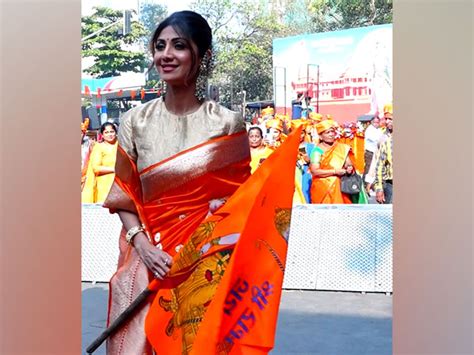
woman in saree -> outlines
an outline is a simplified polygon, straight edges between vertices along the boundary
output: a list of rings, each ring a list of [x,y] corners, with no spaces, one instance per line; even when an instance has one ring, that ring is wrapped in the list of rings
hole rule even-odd
[[[350,174],[354,173],[351,149],[347,144],[337,142],[335,139],[335,129],[333,120],[324,120],[316,125],[317,132],[321,141],[312,151],[310,158],[311,162],[310,169],[313,176],[311,188],[311,202],[314,204],[350,204],[352,200],[350,196],[341,192],[340,183],[340,177],[347,173]]]
[[[150,42],[154,65],[166,86],[165,95],[129,111],[122,117],[117,156],[115,181],[104,205],[112,212],[117,212],[123,224],[119,245],[120,253],[118,269],[110,281],[108,324],[115,320],[153,279],[166,281],[171,268],[187,257],[191,260],[196,257],[193,250],[186,254],[186,249],[202,221],[217,210],[250,175],[250,151],[243,117],[204,97],[208,77],[212,68],[212,32],[206,20],[198,14],[190,11],[180,11],[172,14],[157,26]],[[191,350],[199,325],[219,283],[229,259],[229,252],[215,253],[199,265],[190,277],[178,287],[161,290],[117,332],[107,340],[107,353],[115,355],[150,354],[188,354]],[[153,320],[153,331],[161,337],[159,349],[152,347],[145,333],[149,318]],[[174,259],[182,247],[181,259]]]
[[[263,142],[263,133],[260,127],[254,126],[249,128],[248,132],[249,142],[251,157],[250,168],[251,166],[251,173],[253,174],[264,160],[273,153],[274,150],[266,146]]]
[[[94,144],[90,156],[87,169],[85,183],[82,192],[82,203],[103,203],[107,196],[113,183],[115,174],[115,161],[117,153],[117,129],[114,123],[106,122],[101,126],[100,131],[103,138],[103,142]]]

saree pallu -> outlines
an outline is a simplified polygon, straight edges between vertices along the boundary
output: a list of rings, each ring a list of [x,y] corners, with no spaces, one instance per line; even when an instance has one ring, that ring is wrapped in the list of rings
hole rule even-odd
[[[350,146],[352,150],[353,156],[353,162],[355,170],[360,174],[363,174],[364,170],[365,163],[364,156],[365,151],[364,148],[364,138],[363,134],[356,133],[353,138],[344,137],[339,139],[338,142],[346,144]]]
[[[112,211],[125,210],[137,213],[153,243],[174,257],[210,212],[210,201],[230,196],[250,175],[249,163],[250,159],[247,134],[243,132],[228,136],[220,137],[186,150],[138,172],[136,165],[120,147],[117,154],[116,177],[109,196],[104,205]],[[120,254],[118,268],[110,282],[108,324],[112,323],[149,284],[154,279],[134,249],[125,242],[123,230],[120,237]],[[145,319],[153,300],[151,300],[129,321],[107,341],[107,353],[116,355],[143,354],[153,354],[153,350],[145,335],[144,328]],[[220,262],[223,270],[229,256],[222,252],[209,261],[215,266]],[[162,289],[159,295],[170,302],[166,304],[172,306],[173,295],[169,289]],[[166,327],[169,323],[164,319],[160,324]],[[160,354],[172,353],[161,350]],[[178,339],[175,333],[172,339]],[[154,307],[160,307],[159,303]]]
[[[347,195],[341,192],[340,185],[340,177],[336,176],[332,176],[321,178],[313,177],[311,188],[311,202],[314,204],[351,204],[351,198]],[[334,169],[342,169],[348,156],[353,162],[353,155],[350,146],[346,144],[335,142],[332,147],[323,154],[319,163],[321,169],[333,170]]]
[[[364,173],[365,165],[364,155],[365,149],[364,134],[359,134],[357,133],[353,139],[352,150],[354,154],[354,159],[353,163],[356,170],[359,174],[363,174]]]

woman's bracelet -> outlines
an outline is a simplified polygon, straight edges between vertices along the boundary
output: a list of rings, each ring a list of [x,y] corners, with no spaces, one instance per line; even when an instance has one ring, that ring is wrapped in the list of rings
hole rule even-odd
[[[140,232],[144,232],[146,233],[143,225],[138,225],[140,226],[135,226],[130,228],[127,232],[125,238],[128,244],[132,244],[133,240],[137,234],[138,235]]]

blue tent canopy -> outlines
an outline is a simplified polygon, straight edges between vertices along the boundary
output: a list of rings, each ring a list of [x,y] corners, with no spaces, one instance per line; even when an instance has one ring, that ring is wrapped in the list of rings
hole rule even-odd
[[[98,88],[104,88],[108,82],[112,80],[115,77],[105,77],[107,78],[93,79],[95,78],[89,79],[81,79],[81,92],[85,91],[85,86],[88,86],[90,91],[92,92],[96,92]]]

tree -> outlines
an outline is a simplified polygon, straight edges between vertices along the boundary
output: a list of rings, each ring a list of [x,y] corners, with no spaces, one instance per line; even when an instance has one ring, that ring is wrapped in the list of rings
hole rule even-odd
[[[279,24],[285,24],[286,36],[297,35],[307,33],[313,33],[317,31],[309,9],[312,0],[272,0],[272,11],[277,15]]]
[[[166,5],[163,5],[154,3],[144,2],[140,7],[140,15],[139,20],[142,24],[145,30],[145,33],[142,39],[147,46],[152,35],[158,24],[166,18],[168,11]]]
[[[146,2],[141,5],[140,10],[140,16],[139,20],[143,25],[145,30],[145,34],[141,39],[143,43],[144,47],[145,55],[145,67],[149,69],[147,76],[146,88],[151,88],[156,86],[159,79],[159,75],[153,68],[152,58],[149,49],[149,42],[158,24],[166,18],[168,10],[166,6],[161,4],[151,3]]]
[[[144,28],[138,21],[132,21],[131,26],[131,34],[123,35],[120,30],[122,27],[122,20],[115,25],[82,42],[82,57],[94,57],[94,64],[90,67],[83,70],[99,78],[120,75],[121,72],[141,72],[145,66],[145,57],[139,39],[146,33]],[[82,17],[82,36],[83,38],[97,31],[122,19],[123,12],[104,7],[94,7],[95,12],[91,15]],[[133,47],[137,47],[132,51]]]
[[[392,5],[392,0],[312,0],[308,7],[315,24],[315,29],[319,32],[331,31],[359,27],[381,24],[391,23],[393,15]]]
[[[235,109],[241,105],[245,95],[246,101],[262,100],[272,98],[272,42],[274,37],[282,36],[285,32],[286,27],[278,23],[277,17],[263,1],[258,2],[247,0],[232,3],[227,0],[201,0],[193,3],[191,7],[207,19],[213,31],[215,45],[214,50],[217,60],[217,66],[211,83],[219,87],[219,94],[221,103]]]

